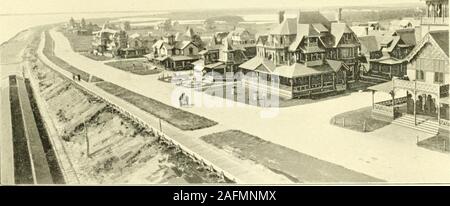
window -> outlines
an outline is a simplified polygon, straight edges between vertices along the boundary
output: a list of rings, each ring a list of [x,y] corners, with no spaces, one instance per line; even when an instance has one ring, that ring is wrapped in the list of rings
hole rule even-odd
[[[189,49],[189,55],[193,55],[193,48],[191,46]]]
[[[353,48],[344,48],[346,49],[341,49],[341,54],[342,58],[349,58],[353,57]]]
[[[440,72],[435,72],[434,78],[434,82],[437,83],[444,83],[444,73]]]
[[[424,71],[420,70],[416,70],[416,79],[422,81],[424,81],[425,80]]]

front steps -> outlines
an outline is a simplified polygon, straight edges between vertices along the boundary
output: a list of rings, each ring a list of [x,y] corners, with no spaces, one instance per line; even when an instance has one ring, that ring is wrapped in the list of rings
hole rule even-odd
[[[410,115],[404,115],[392,121],[392,123],[402,126],[410,128],[424,132],[429,134],[436,135],[439,133],[439,125],[437,121],[428,120],[421,118],[417,118],[417,125],[414,124],[414,116]]]

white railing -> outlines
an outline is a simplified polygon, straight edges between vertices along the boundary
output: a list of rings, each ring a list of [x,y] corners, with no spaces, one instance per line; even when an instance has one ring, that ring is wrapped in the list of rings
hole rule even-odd
[[[402,98],[398,98],[394,99],[394,104],[397,105],[406,103],[407,99],[407,97],[400,97]],[[375,103],[375,105],[391,106],[392,106],[392,100],[386,100],[384,101]]]
[[[446,127],[450,127],[450,121],[445,119],[440,119],[439,121],[439,125],[442,126]]]
[[[374,104],[374,108],[373,106],[372,112],[379,113],[377,114],[381,114],[391,117],[395,116],[394,115],[394,107],[382,105],[380,104]]]

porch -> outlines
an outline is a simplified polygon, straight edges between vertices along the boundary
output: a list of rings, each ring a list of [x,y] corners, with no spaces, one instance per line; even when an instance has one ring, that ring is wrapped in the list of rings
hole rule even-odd
[[[191,64],[197,60],[197,58],[189,56],[184,56],[180,55],[176,56],[159,56],[152,54],[148,54],[143,56],[148,59],[151,62],[168,70],[174,71],[189,70],[193,69],[194,66]]]
[[[394,77],[404,77],[406,74],[406,62],[401,60],[397,60],[390,58],[391,59],[378,60],[374,61],[374,60],[370,61],[370,70],[363,74],[371,77],[382,78],[380,79],[390,80]]]
[[[336,73],[327,71],[328,72],[322,72],[305,76],[301,75],[301,76],[288,77],[287,75],[281,75],[269,74],[258,72],[248,72],[244,75],[243,82],[248,85],[261,88],[268,91],[276,91],[281,96],[289,99],[306,97],[310,98],[315,95],[344,91],[346,90],[347,86],[345,78],[345,71]]]
[[[374,117],[376,117],[391,121],[401,118],[403,119],[396,122],[403,123],[407,127],[411,122],[412,126],[420,128],[427,124],[427,129],[432,129],[436,131],[439,129],[443,129],[448,131],[450,127],[449,112],[448,85],[430,84],[422,82],[394,79],[394,80],[367,88],[372,91],[372,113]],[[392,99],[375,103],[374,96],[376,92],[382,92],[390,95]],[[402,97],[396,97],[398,91],[401,90],[405,91],[406,95]]]

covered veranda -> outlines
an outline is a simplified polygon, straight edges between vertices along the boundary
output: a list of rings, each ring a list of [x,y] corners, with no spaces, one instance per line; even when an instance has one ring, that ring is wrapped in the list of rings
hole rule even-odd
[[[432,121],[444,126],[449,126],[449,114],[448,85],[429,84],[422,82],[395,79],[391,81],[367,88],[372,91],[372,110],[373,114],[380,115],[393,120],[403,115],[412,115],[414,118],[414,125],[418,124],[417,118],[425,119],[428,121]],[[378,102],[375,102],[375,92],[380,92],[390,95],[390,99]]]
[[[406,75],[406,62],[405,60],[401,60],[390,57],[391,58],[384,58],[380,59],[370,60],[370,67],[369,74],[373,76],[380,77],[386,79],[392,79],[392,77],[402,77]]]
[[[386,118],[392,120],[400,116],[406,105],[407,98],[407,94],[402,90],[397,90],[395,89],[393,81],[391,81],[369,87],[368,90],[372,90],[372,114],[378,116]],[[381,101],[375,102],[377,92],[384,94],[384,96],[380,97]]]

